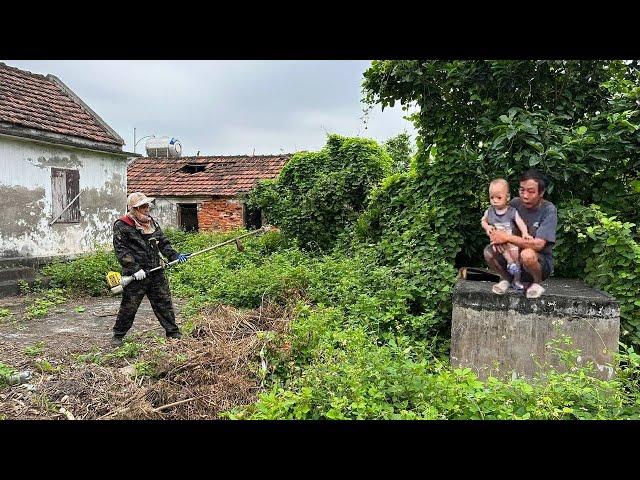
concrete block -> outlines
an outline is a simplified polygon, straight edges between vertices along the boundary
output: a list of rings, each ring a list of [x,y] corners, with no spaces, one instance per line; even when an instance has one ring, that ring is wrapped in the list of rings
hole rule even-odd
[[[493,282],[459,280],[454,289],[453,300],[451,344],[451,362],[454,367],[471,367],[482,380],[490,376],[505,378],[517,376],[531,379],[540,369],[536,363],[563,371],[564,367],[558,356],[544,346],[551,340],[565,334],[573,339],[573,345],[569,348],[581,350],[578,363],[594,362],[596,366],[595,377],[609,379],[613,377],[613,356],[618,350],[620,324],[619,305],[611,295],[588,287],[582,280],[551,278],[542,284],[547,291],[538,299],[527,299],[523,294],[510,290],[504,295],[496,295],[491,290]]]

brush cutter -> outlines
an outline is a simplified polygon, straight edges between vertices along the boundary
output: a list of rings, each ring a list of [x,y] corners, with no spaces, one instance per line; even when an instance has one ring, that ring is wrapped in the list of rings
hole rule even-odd
[[[259,229],[215,245],[193,253],[189,254],[188,258],[199,255],[214,249],[233,243],[235,243],[237,248],[240,252],[244,251],[244,247],[239,239],[264,232],[268,232],[271,228],[270,226],[265,226]],[[124,287],[125,287],[135,280],[135,276],[126,276],[122,277],[120,273],[116,272],[108,272],[106,276],[108,284],[113,294],[117,294],[122,293]],[[163,261],[160,266],[151,269],[145,272],[147,275],[152,272],[168,268],[179,262],[177,259],[168,263]]]

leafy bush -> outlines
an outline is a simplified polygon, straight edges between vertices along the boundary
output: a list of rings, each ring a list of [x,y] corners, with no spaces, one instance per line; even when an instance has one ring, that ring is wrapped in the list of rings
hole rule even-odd
[[[295,154],[285,166],[275,181],[262,182],[249,196],[249,204],[262,209],[268,219],[288,236],[297,239],[300,245],[306,249],[327,251],[333,247],[338,237],[357,217],[364,208],[367,194],[391,168],[392,160],[388,153],[373,140],[329,135],[326,146],[319,152],[303,152]]]
[[[457,369],[419,353],[400,341],[381,346],[372,344],[363,328],[334,329],[335,315],[327,311],[325,315],[308,315],[300,318],[306,327],[292,328],[291,358],[298,360],[305,354],[310,363],[302,368],[289,367],[294,373],[283,383],[274,382],[268,392],[261,394],[256,404],[229,413],[230,418],[274,419],[580,419],[638,418],[638,389],[621,380],[603,381],[590,376],[590,367],[577,367],[577,351],[562,351],[568,369],[564,372],[550,371],[542,378],[526,381],[521,379],[504,381],[491,377],[484,383],[469,369]],[[637,387],[639,358],[632,350],[619,355],[626,367],[621,376],[632,376]]]
[[[598,206],[583,207],[575,201],[559,209],[559,237],[556,249],[558,256],[559,274],[570,276],[582,276],[588,284],[612,295],[620,303],[621,325],[621,338],[626,343],[638,345],[640,341],[640,300],[638,296],[640,289],[640,245],[635,239],[634,224],[617,220],[615,216],[609,216]]]
[[[172,291],[177,295],[191,298],[197,305],[224,303],[240,307],[258,307],[265,299],[276,302],[283,301],[294,291],[304,290],[308,283],[306,265],[308,261],[302,252],[294,248],[284,249],[280,252],[270,253],[276,245],[284,244],[278,238],[281,234],[270,231],[265,237],[247,240],[244,252],[238,252],[233,245],[214,250],[200,257],[195,257],[178,268],[168,270]]]
[[[414,151],[410,136],[405,132],[390,138],[384,142],[384,146],[391,157],[393,161],[393,172],[399,172],[406,171],[409,167]]]
[[[72,261],[64,262],[57,259],[42,269],[42,273],[51,279],[51,286],[65,289],[79,295],[87,294],[93,296],[107,295],[108,289],[105,278],[106,273],[110,271],[120,271],[121,269],[114,252],[103,248],[99,248],[93,252]]]
[[[436,145],[444,161],[439,171],[431,170],[429,175],[436,186],[448,182],[452,201],[447,203],[460,209],[456,218],[464,235],[467,259],[481,258],[480,245],[476,244],[477,221],[488,182],[495,177],[514,179],[527,168],[536,167],[547,174],[551,181],[546,196],[555,203],[563,203],[575,198],[583,205],[598,203],[611,213],[618,212],[637,224],[640,186],[640,87],[639,62],[603,61],[404,61],[375,61],[365,73],[363,86],[367,102],[387,106],[416,104],[421,110],[411,117],[418,131],[418,159],[426,157],[429,149]],[[462,167],[459,175],[447,174],[452,163]],[[512,184],[512,195],[518,193]]]

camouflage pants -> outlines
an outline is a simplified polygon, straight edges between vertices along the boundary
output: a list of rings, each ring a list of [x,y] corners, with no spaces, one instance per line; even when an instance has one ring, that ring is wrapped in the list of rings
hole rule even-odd
[[[158,273],[139,281],[134,281],[125,287],[123,291],[121,303],[116,322],[113,328],[114,335],[119,336],[124,336],[133,324],[135,315],[144,296],[147,295],[153,310],[160,323],[168,335],[179,331],[175,321],[175,316],[167,279],[163,273]]]

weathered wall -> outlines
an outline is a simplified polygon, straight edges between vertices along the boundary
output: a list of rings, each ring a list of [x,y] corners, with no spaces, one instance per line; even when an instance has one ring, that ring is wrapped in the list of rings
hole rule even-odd
[[[214,231],[226,231],[244,227],[243,208],[242,201],[232,198],[206,197],[155,197],[155,204],[152,209],[151,214],[159,223],[163,229],[168,227],[179,228],[178,213],[178,203],[196,203],[198,211],[198,224],[199,230],[203,231],[207,230]]]
[[[200,230],[227,231],[243,227],[243,205],[239,200],[231,198],[217,198],[201,204],[198,210],[198,221]]]
[[[113,154],[54,145],[0,135],[0,257],[32,257],[83,253],[92,250],[95,244],[112,244],[112,223],[126,210],[126,157]],[[52,216],[51,167],[77,169],[80,176],[80,200],[81,223],[55,223],[49,227]]]
[[[451,344],[451,364],[457,367],[471,367],[483,380],[489,376],[508,377],[515,373],[530,379],[539,369],[539,365],[548,364],[559,370],[564,369],[561,361],[546,345],[553,339],[557,339],[564,335],[570,336],[574,344],[569,348],[581,350],[579,363],[593,362],[597,369],[596,376],[607,379],[613,375],[612,362],[618,347],[620,321],[618,304],[611,296],[588,287],[580,280],[551,278],[543,284],[547,290],[539,299],[528,299],[512,290],[505,295],[496,295],[491,292],[491,282],[459,280],[454,291],[453,302]]]
[[[199,205],[203,202],[210,200],[210,197],[155,197],[155,202],[150,213],[158,222],[163,229],[168,227],[179,228],[178,209],[178,204],[183,203],[188,204],[195,203]]]

